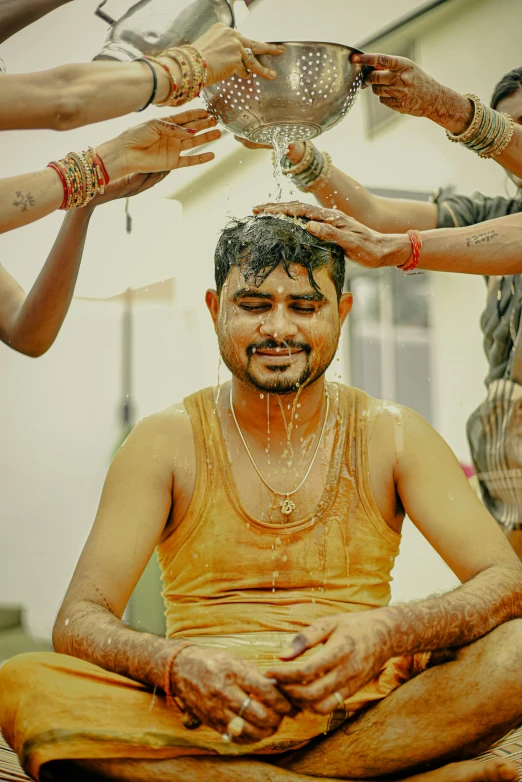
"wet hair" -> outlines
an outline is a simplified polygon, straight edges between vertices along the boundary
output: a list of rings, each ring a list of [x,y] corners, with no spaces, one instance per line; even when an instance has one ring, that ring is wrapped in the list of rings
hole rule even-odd
[[[518,67],[506,73],[497,84],[494,89],[493,95],[491,99],[491,108],[495,109],[502,100],[512,95],[520,89],[522,89],[522,67]]]
[[[295,264],[303,266],[307,271],[310,284],[317,293],[321,292],[314,278],[314,270],[327,266],[339,299],[342,293],[345,273],[345,259],[344,252],[337,244],[320,240],[309,233],[305,228],[308,218],[296,218],[284,216],[259,215],[242,219],[234,219],[223,229],[217,244],[214,258],[216,287],[219,295],[233,265],[240,267],[246,280],[257,288],[280,263],[291,279],[290,265]]]

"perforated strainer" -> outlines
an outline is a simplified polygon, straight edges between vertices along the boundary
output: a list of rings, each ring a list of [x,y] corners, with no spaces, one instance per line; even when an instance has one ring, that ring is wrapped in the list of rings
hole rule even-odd
[[[350,55],[360,50],[339,44],[316,42],[285,42],[285,51],[280,55],[259,55],[260,63],[277,71],[277,77],[270,81],[253,74],[249,79],[242,79],[235,76],[205,89],[202,94],[209,111],[222,125],[235,134],[257,143],[271,143],[274,126],[282,129],[289,141],[304,140],[315,137],[336,125],[348,112],[354,103],[363,79],[364,67],[350,61]]]

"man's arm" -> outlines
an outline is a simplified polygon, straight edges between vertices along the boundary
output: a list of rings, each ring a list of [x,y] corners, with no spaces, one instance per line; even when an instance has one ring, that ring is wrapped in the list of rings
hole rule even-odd
[[[152,416],[138,424],[118,452],[109,470],[95,522],[81,556],[54,627],[53,640],[56,651],[77,657],[160,690],[166,689],[168,674],[172,689],[192,716],[221,733],[225,732],[249,695],[255,696],[248,712],[244,714],[244,727],[237,739],[243,743],[268,737],[276,731],[284,715],[290,711],[290,704],[253,663],[242,661],[223,651],[200,648],[185,642],[133,631],[120,621],[125,606],[163,531],[171,512],[174,480],[173,456],[183,440],[192,442],[192,431],[183,408],[178,407],[175,414],[168,411]]]
[[[108,472],[95,522],[84,548],[54,626],[53,639],[55,651],[78,657],[153,687],[163,688],[168,657],[176,647],[177,642],[132,630],[123,624],[121,618],[127,602],[157,543],[168,519],[172,503],[172,467],[170,457],[172,446],[172,418],[158,414],[140,422],[117,453]]]
[[[522,616],[522,565],[496,523],[471,489],[453,453],[439,435],[417,413],[399,408],[399,420],[393,411],[369,418],[377,419],[370,441],[370,466],[374,462],[372,450],[382,462],[384,451],[394,473],[396,493],[409,517],[464,584],[450,593],[407,604],[385,607],[361,613],[350,613],[318,620],[296,636],[283,659],[293,660],[306,650],[324,642],[323,647],[305,662],[274,667],[266,673],[279,681],[284,691],[297,705],[306,706],[320,713],[329,713],[339,706],[335,691],[347,698],[379,673],[389,657],[467,645],[506,621]]]
[[[444,595],[409,604],[389,607],[386,611],[391,655],[452,647],[459,647],[472,642],[506,621],[522,616],[522,565],[497,524],[472,490],[455,456],[444,440],[418,414],[403,408],[400,435],[396,435],[398,463],[395,468],[396,488],[406,514],[463,583],[460,587]]]
[[[501,275],[520,274],[522,270],[522,212],[464,227],[421,231],[422,246],[418,268],[429,270],[481,275]],[[407,234],[385,234],[375,231],[338,211],[301,203],[292,202],[286,203],[261,205],[254,208],[254,213],[283,214],[308,217],[307,230],[320,239],[338,244],[350,260],[368,268],[379,268],[383,266],[397,267],[405,264],[412,252],[412,244]]]
[[[71,0],[0,0],[0,44],[18,32],[59,7],[68,3]]]

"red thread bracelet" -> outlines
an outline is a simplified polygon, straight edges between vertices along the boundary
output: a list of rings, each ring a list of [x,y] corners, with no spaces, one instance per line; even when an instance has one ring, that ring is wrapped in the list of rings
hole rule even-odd
[[[406,273],[414,270],[418,265],[420,259],[420,255],[422,247],[422,239],[418,230],[411,229],[406,231],[411,243],[412,252],[405,263],[397,267],[399,269]]]
[[[103,174],[105,178],[105,186],[109,185],[110,179],[110,178],[103,160],[101,156],[97,150],[93,150],[98,160]]]
[[[59,176],[63,186],[64,190],[64,197],[60,209],[64,209],[67,203],[68,197],[68,191],[67,184],[65,178],[63,174],[58,167],[58,166],[51,162],[46,166],[53,169]]]

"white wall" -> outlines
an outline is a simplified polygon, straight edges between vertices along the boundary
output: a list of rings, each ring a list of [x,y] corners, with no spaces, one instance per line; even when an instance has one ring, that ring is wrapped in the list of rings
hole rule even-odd
[[[62,596],[93,518],[110,454],[118,435],[118,406],[120,399],[120,305],[112,303],[74,302],[56,346],[37,362],[0,348],[0,601],[22,602],[28,608],[30,628],[38,635],[49,633],[58,602]],[[186,219],[182,230],[164,239],[176,279],[176,295],[173,305],[137,307],[135,387],[140,416],[216,380],[218,359],[213,332],[203,302],[204,287],[212,284],[212,250],[228,212],[244,216],[254,203],[264,200],[273,187],[268,155],[241,150],[229,137],[217,146],[217,163],[199,171],[174,172],[161,186],[163,194],[180,189]],[[497,192],[502,188],[502,172],[446,142],[442,132],[425,121],[401,119],[379,139],[370,143],[365,137],[360,103],[346,120],[318,143],[331,151],[336,162],[367,185],[430,190],[439,184],[454,183],[461,189]],[[484,296],[481,281],[440,275],[433,288],[433,315],[437,349],[433,379],[439,428],[460,456],[466,453],[463,430],[466,415],[480,397],[485,369],[477,323]],[[520,3],[516,0],[477,0],[440,31],[435,25],[419,42],[418,59],[433,74],[464,91],[474,90],[486,100],[497,77],[519,62]],[[88,60],[104,41],[105,25],[92,16],[97,0],[69,4],[0,47],[0,55],[12,72],[34,70],[70,61]],[[2,177],[38,168],[71,149],[94,145],[141,118],[142,114],[63,134],[46,131],[2,134],[0,161]],[[59,226],[60,216],[55,215],[34,226],[0,237],[0,260],[27,287],[32,283]],[[405,536],[404,551],[423,563],[422,580],[410,564],[400,570],[395,593],[399,597],[416,596],[450,583],[445,568],[414,535]],[[351,19],[366,8],[354,3],[346,15],[346,0],[330,0],[332,34],[321,31],[325,38],[337,38],[342,25],[348,39]],[[315,2],[300,0],[303,17],[313,23]],[[288,6],[276,0],[280,20],[289,26]],[[159,246],[155,240],[144,263],[152,263]],[[495,55],[485,56],[491,48],[491,26],[495,24]],[[116,221],[111,235],[123,238],[122,226]],[[117,250],[105,262],[120,262]],[[411,6],[404,0],[398,12]]]

